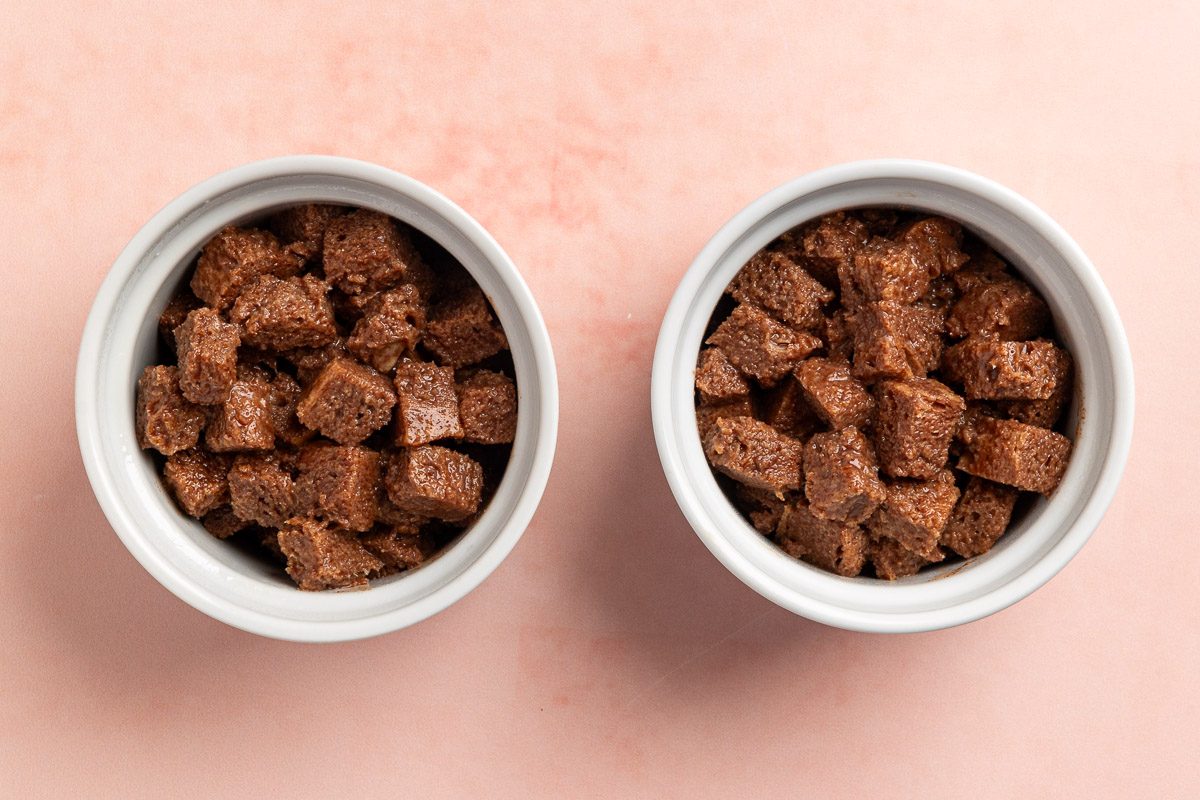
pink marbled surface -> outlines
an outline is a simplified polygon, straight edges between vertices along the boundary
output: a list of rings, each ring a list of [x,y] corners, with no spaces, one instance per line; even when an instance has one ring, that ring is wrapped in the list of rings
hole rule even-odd
[[[1200,76],[1194,48],[1200,17],[1195,3],[901,4],[886,12],[834,3],[645,4],[487,4],[265,5],[251,18],[236,4],[124,3],[54,10],[23,2],[6,5],[0,39],[0,273],[8,293],[0,319],[0,454],[0,793],[10,796],[545,796],[1195,797],[1200,790],[1196,736],[1200,714],[1200,563],[1194,556],[1198,328],[1195,242],[1200,203]],[[523,541],[489,581],[452,609],[413,629],[362,643],[309,647],[254,638],[198,614],[158,586],[123,549],[93,500],[76,450],[71,389],[77,340],[92,295],[118,250],[153,212],[192,183],[244,161],[300,151],[352,155],[404,171],[446,192],[489,228],[523,270],[544,311],[559,359],[562,402],[559,454],[543,505]],[[674,506],[649,437],[648,382],[655,331],[677,279],[711,232],[752,198],[789,178],[830,163],[885,154],[936,159],[987,174],[1027,195],[1061,221],[1093,257],[1124,315],[1137,365],[1139,414],[1128,474],[1100,531],[1064,573],[1019,606],[958,630],[894,638],[847,633],[795,618],[747,590],[705,551]]]

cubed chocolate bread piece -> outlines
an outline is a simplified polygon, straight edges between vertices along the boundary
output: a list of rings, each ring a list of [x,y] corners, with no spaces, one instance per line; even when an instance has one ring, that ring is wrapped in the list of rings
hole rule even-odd
[[[927,293],[932,276],[926,265],[919,262],[913,249],[902,243],[876,237],[854,255],[850,272],[842,272],[843,276],[849,275],[854,287],[866,301],[892,301],[904,304],[914,303]],[[843,288],[843,298],[848,293]]]
[[[216,452],[254,451],[271,449],[275,441],[274,429],[271,422],[270,385],[257,378],[250,380],[235,380],[223,403],[213,407],[205,436],[205,442],[209,449]]]
[[[360,536],[359,540],[366,549],[380,559],[390,572],[414,569],[424,563],[435,550],[433,543],[419,533],[410,533],[402,529],[390,528],[377,528]]]
[[[328,204],[309,203],[284,209],[271,216],[267,225],[285,245],[287,250],[298,255],[307,261],[319,255],[323,249],[325,232],[331,219],[349,212],[346,207]]]
[[[924,305],[906,305],[889,301],[865,304],[854,317],[854,350],[853,375],[868,382],[891,378],[896,379],[924,377],[938,365],[942,349],[943,318],[937,310]]]
[[[1028,491],[1049,495],[1058,486],[1066,469],[1072,446],[1071,441],[1062,435],[1047,429],[1011,420],[983,418],[977,421],[974,435],[957,464],[958,469],[973,475]]]
[[[357,444],[390,422],[396,399],[391,382],[372,368],[347,359],[336,359],[328,364],[313,381],[304,393],[297,405],[297,417],[304,425],[341,444]]]
[[[962,422],[966,404],[964,400],[942,383],[932,379],[911,379],[907,381],[883,381],[876,389],[878,400],[875,430],[875,443],[881,469],[891,477],[932,478],[945,467],[951,441]]]
[[[483,471],[481,465],[469,456],[434,444],[395,451],[389,460],[386,484],[389,499],[399,508],[416,514],[450,521],[461,520],[474,514],[480,506],[483,483]]]
[[[755,529],[767,536],[774,534],[786,506],[796,500],[795,493],[778,494],[774,491],[750,487],[743,483],[735,483],[733,491],[733,497],[735,504],[750,520]]]
[[[754,416],[755,410],[749,397],[715,403],[703,402],[697,407],[696,414],[697,426],[701,442],[705,441],[714,427],[717,419],[744,416]]]
[[[352,355],[346,347],[343,340],[340,338],[329,344],[318,348],[300,348],[282,353],[282,357],[294,366],[297,378],[302,386],[309,386],[325,367],[334,360],[341,359],[352,360]]]
[[[286,373],[280,372],[271,380],[268,398],[271,423],[277,437],[281,441],[294,447],[302,444],[315,436],[314,432],[302,425],[296,416],[296,406],[302,394],[302,390],[298,382]]]
[[[217,539],[227,539],[235,534],[254,526],[254,522],[241,519],[235,515],[230,505],[222,505],[204,514],[201,520],[202,526]]]
[[[974,337],[993,338],[1008,341],[1021,341],[1034,339],[1047,331],[1051,319],[1048,306],[1028,284],[1016,279],[977,284],[963,294],[951,310],[946,321],[947,333],[956,338]]]
[[[184,323],[188,314],[202,305],[200,301],[188,288],[184,287],[172,297],[160,315],[158,325],[160,337],[170,352],[176,352],[175,329]]]
[[[837,287],[839,272],[850,266],[854,256],[869,241],[869,233],[866,225],[860,220],[843,212],[836,212],[821,218],[817,224],[806,230],[802,237],[802,251],[806,258],[804,264],[810,273],[827,287]]]
[[[306,274],[285,280],[268,275],[258,277],[246,286],[235,302],[230,313],[230,319],[240,327],[243,341],[253,346],[277,352],[298,348],[319,347],[332,343],[337,337],[332,308],[327,298],[328,284],[312,275]]]
[[[944,555],[939,548],[927,558],[906,548],[899,541],[882,536],[881,538],[869,538],[867,548],[867,557],[873,563],[877,577],[884,580],[893,580],[914,575],[923,567],[944,560]]]
[[[751,388],[749,382],[733,365],[723,351],[715,346],[701,350],[696,369],[695,386],[705,400],[717,402],[735,399],[748,396]]]
[[[823,344],[818,337],[808,332],[795,330],[776,321],[759,308],[741,303],[718,327],[706,342],[721,348],[733,365],[766,387],[773,386],[805,358]]]
[[[1040,427],[1052,428],[1058,423],[1071,400],[1074,385],[1073,376],[1073,365],[1070,354],[1058,347],[1054,352],[1053,363],[1051,368],[1055,384],[1054,390],[1048,398],[1037,400],[1008,400],[999,402],[1000,408],[1015,420]]]
[[[960,496],[952,472],[943,470],[930,480],[898,480],[887,484],[885,500],[868,522],[867,527],[872,538],[891,538],[906,548],[922,556],[926,561],[935,560],[939,539]]]
[[[228,458],[198,449],[191,449],[168,456],[164,468],[164,479],[181,508],[190,516],[198,518],[229,501],[227,476],[229,467]]]
[[[802,441],[814,432],[822,428],[823,423],[804,396],[804,392],[794,374],[785,376],[774,388],[767,391],[762,399],[760,419],[782,432]]]
[[[278,544],[287,561],[286,571],[303,591],[312,591],[368,585],[368,576],[382,569],[384,565],[380,559],[368,551],[352,534],[332,527],[328,522],[302,517],[296,517],[288,521],[278,534]]]
[[[342,446],[323,444],[311,444],[302,449],[297,463],[296,494],[296,508],[298,513],[332,522],[353,531],[364,531],[371,528],[377,516],[377,486],[379,482],[379,454],[375,451],[359,445]]]
[[[406,361],[397,365],[394,380],[397,400],[395,415],[395,443],[399,446],[416,446],[447,438],[462,438],[464,433],[459,413],[459,404],[455,389],[455,373],[452,367],[440,367],[433,363],[417,361]]]
[[[825,333],[826,349],[829,359],[843,361],[848,363],[852,361],[854,352],[854,331],[850,321],[849,313],[842,309],[838,309],[827,317],[825,325]]]
[[[874,400],[859,380],[852,376],[849,365],[844,362],[814,357],[804,361],[795,369],[795,376],[807,402],[819,417],[836,430],[852,425],[862,429],[871,417],[874,407]]]
[[[823,519],[813,515],[806,503],[800,501],[785,508],[777,527],[778,543],[786,553],[828,571],[847,577],[858,576],[864,565],[867,540],[859,524]]]
[[[799,488],[802,446],[799,441],[778,431],[765,423],[750,417],[718,418],[704,443],[705,453],[712,467],[733,479],[748,486],[778,493]]]
[[[965,558],[970,558],[988,552],[1007,529],[1019,493],[1015,488],[995,483],[976,477],[971,476],[940,538],[940,544]]]
[[[303,260],[299,255],[286,252],[274,235],[264,230],[230,227],[225,228],[208,241],[201,252],[190,286],[195,295],[209,305],[219,310],[229,308],[243,288],[259,275],[271,275],[282,278],[290,277],[300,270]]]
[[[760,251],[741,269],[728,288],[729,293],[740,303],[760,307],[788,326],[800,329],[820,328],[824,324],[823,306],[833,300],[835,295],[813,277],[798,263],[787,255],[778,252]]]
[[[517,421],[517,394],[515,385],[509,377],[501,373],[484,370],[480,370],[463,378],[456,386],[463,437],[466,441],[491,445],[513,443],[515,436]]]
[[[257,523],[266,527],[280,528],[295,513],[296,503],[295,485],[291,474],[274,454],[243,454],[235,457],[228,474],[230,503],[234,514],[241,519]]]
[[[195,447],[206,422],[205,410],[185,398],[180,388],[177,367],[159,365],[146,367],[139,378],[136,391],[135,429],[139,446],[144,449],[152,448],[167,456]]]
[[[859,523],[867,519],[885,498],[885,487],[879,478],[875,453],[870,441],[853,425],[837,431],[813,434],[805,447],[803,455],[804,489],[811,513],[823,519]]]
[[[959,270],[952,275],[951,279],[961,293],[967,293],[980,286],[1001,281],[1013,280],[1013,276],[1005,262],[991,249],[984,249],[976,253],[972,254],[968,262]]]
[[[443,365],[461,367],[475,364],[507,348],[508,344],[504,333],[481,289],[473,284],[457,291],[440,301],[430,310],[422,341],[425,348]]]
[[[358,294],[383,290],[404,283],[411,283],[409,276],[419,270],[421,259],[407,231],[402,229],[388,216],[373,210],[360,209],[349,214],[333,218],[327,225],[324,238],[323,265],[326,280],[346,294]]]
[[[947,379],[962,386],[964,395],[969,399],[1047,399],[1053,395],[1060,361],[1059,348],[1049,341],[1015,342],[973,337],[947,348],[942,357],[942,372]]]
[[[404,354],[413,351],[420,339],[426,320],[425,306],[416,288],[410,284],[405,284],[394,289],[374,295],[356,324],[347,344],[348,349],[361,360],[382,373],[390,372]]]
[[[179,383],[184,396],[196,404],[215,404],[223,401],[236,378],[239,338],[237,327],[224,322],[218,312],[210,308],[199,308],[190,312],[182,325],[175,329],[175,336],[179,367]]]
[[[970,258],[961,248],[964,232],[959,224],[943,217],[927,217],[908,224],[897,231],[896,240],[907,246],[914,255],[915,260],[925,269],[932,279],[959,270]]]

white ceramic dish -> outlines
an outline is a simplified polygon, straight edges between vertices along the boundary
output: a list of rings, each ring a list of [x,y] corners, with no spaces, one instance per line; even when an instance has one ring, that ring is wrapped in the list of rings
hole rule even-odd
[[[980,176],[939,164],[902,160],[875,160],[835,166],[799,178],[763,196],[734,217],[706,245],[682,279],[663,321],[653,365],[652,408],[655,436],[663,467],[678,503],[697,534],[720,561],[749,586],[784,608],[822,623],[860,631],[897,632],[932,630],[968,622],[998,611],[1030,594],[1057,573],[1079,550],[1097,526],[1116,489],[1130,446],[1134,409],[1133,371],[1127,341],[1115,308],[1097,272],[1077,244],[1043,211],[1012,191]],[[808,220],[837,209],[873,205],[897,206],[946,215],[963,223],[999,251],[1038,289],[1050,305],[1059,333],[1076,360],[1076,398],[1070,410],[1069,426],[1077,431],[1073,456],[1060,487],[1049,500],[1039,499],[988,554],[936,568],[896,582],[836,576],[788,557],[751,527],[721,492],[704,457],[695,422],[693,372],[705,327],[726,285],[751,255],[782,233]]]
[[[82,336],[76,379],[76,417],[80,449],[94,492],[114,529],[137,560],[168,589],[199,610],[238,628],[276,638],[309,641],[337,641],[372,636],[408,626],[448,607],[478,585],[507,556],[528,525],[547,482],[556,442],[558,401],[555,366],[548,334],[534,299],[513,263],[489,234],[463,210],[431,188],[386,168],[348,159],[320,156],[293,156],[253,163],[224,172],[190,189],[153,217],[118,257],[97,294]],[[286,577],[209,535],[197,522],[180,513],[163,488],[150,457],[137,446],[134,430],[134,387],[139,374],[155,355],[157,317],[203,244],[224,225],[258,218],[276,208],[312,201],[370,207],[407,222],[434,238],[468,269],[492,301],[511,345],[519,396],[518,425],[510,461],[500,485],[482,517],[448,549],[420,569],[376,581],[368,591],[309,593],[299,591]]]

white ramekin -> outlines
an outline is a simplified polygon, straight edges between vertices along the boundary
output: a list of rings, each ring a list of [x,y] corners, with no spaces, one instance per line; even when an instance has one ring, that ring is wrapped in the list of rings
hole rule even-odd
[[[483,581],[509,553],[526,528],[546,486],[555,447],[558,411],[556,372],[549,338],[537,305],[515,266],[493,238],[467,213],[435,190],[386,168],[349,159],[321,156],[292,156],[252,163],[224,172],[188,190],[152,218],[121,253],[100,288],[83,331],[76,377],[76,420],[81,453],[92,487],[110,523],[133,555],[165,587],[202,612],[238,628],[276,638],[303,641],[339,641],[372,636],[405,627],[448,607]],[[155,355],[157,317],[205,241],[225,225],[259,217],[275,208],[306,202],[333,202],[373,208],[413,225],[440,243],[470,271],[492,302],[510,341],[519,396],[519,419],[510,461],[501,483],[482,517],[451,547],[419,570],[376,581],[368,591],[309,593],[299,591],[287,579],[208,534],[198,523],[180,513],[162,486],[151,458],[137,447],[134,429],[134,388],[138,375]]]
[[[1133,369],[1125,334],[1113,303],[1094,267],[1075,242],[1045,213],[1018,194],[976,174],[938,164],[905,160],[872,160],[836,166],[806,175],[764,195],[735,216],[709,241],[684,276],[665,315],[655,353],[652,381],[652,412],[656,441],[665,473],[679,506],[702,541],[729,570],[760,594],[795,613],[829,625],[870,632],[902,632],[934,630],[972,621],[1007,607],[1042,586],[1073,557],[1096,528],[1115,491],[1127,457],[1134,415]],[[1060,335],[1076,360],[1076,397],[1070,411],[1070,425],[1076,430],[1074,454],[1060,487],[1049,500],[1039,499],[989,553],[892,583],[871,578],[843,578],[792,559],[752,528],[722,493],[703,455],[694,414],[694,369],[705,327],[725,287],[749,257],[777,236],[803,222],[840,208],[885,204],[940,214],[959,220],[1009,259],[1049,302]]]

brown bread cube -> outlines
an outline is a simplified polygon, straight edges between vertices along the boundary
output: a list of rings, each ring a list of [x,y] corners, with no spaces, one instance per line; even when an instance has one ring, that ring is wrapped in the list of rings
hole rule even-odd
[[[976,423],[975,434],[957,463],[957,468],[972,475],[1028,491],[1049,495],[1058,486],[1066,469],[1072,446],[1071,441],[1062,435],[1047,429],[1011,420],[983,418]]]
[[[331,527],[329,523],[308,518],[297,517],[288,521],[278,534],[278,546],[287,559],[286,571],[303,591],[312,591],[368,585],[368,576],[384,568],[383,562],[369,551],[350,533]]]
[[[932,277],[926,265],[919,262],[913,249],[901,243],[876,237],[854,255],[850,271],[843,271],[842,278],[848,276],[853,286],[866,301],[892,301],[910,305],[920,299],[929,289]]]
[[[856,427],[850,426],[839,431],[814,434],[805,446],[803,456],[804,490],[812,514],[823,519],[859,523],[865,521],[885,498],[885,488],[878,475],[876,457],[871,443]]]
[[[867,226],[860,220],[843,212],[836,212],[823,217],[803,234],[801,246],[805,258],[804,263],[809,272],[827,287],[837,287],[839,273],[849,267],[856,253],[867,244],[869,237]]]
[[[232,511],[238,518],[268,527],[279,528],[295,513],[296,503],[295,485],[292,477],[274,454],[257,455],[244,454],[236,456],[228,473],[229,493]]]
[[[970,399],[1049,399],[1056,388],[1056,373],[1060,364],[1059,348],[1049,341],[1014,342],[975,338],[969,338],[946,349],[942,357],[942,372],[946,378],[961,385],[964,396]]]
[[[748,486],[778,493],[799,488],[802,447],[801,442],[778,431],[765,423],[749,417],[718,418],[704,442],[705,453],[712,467],[733,479]]]
[[[998,282],[1012,280],[1013,276],[1008,270],[1007,264],[991,249],[985,249],[977,253],[972,254],[970,260],[959,270],[952,275],[951,279],[959,291],[964,294],[982,285]]]
[[[751,386],[719,347],[710,347],[701,351],[696,369],[695,386],[704,399],[717,402],[749,396]]]
[[[340,338],[329,344],[318,348],[300,348],[280,354],[295,367],[296,374],[302,386],[309,386],[325,367],[334,360],[341,359],[352,360],[352,355],[346,347],[343,340]]]
[[[139,446],[143,449],[152,448],[167,456],[192,448],[197,444],[206,419],[204,409],[186,399],[180,389],[177,367],[161,366],[147,366],[139,378],[136,391],[135,429]]]
[[[979,420],[987,418],[1004,418],[1004,414],[991,403],[986,401],[967,401],[963,420],[955,434],[954,441],[963,444],[969,444],[975,436]]]
[[[230,505],[222,505],[204,514],[201,520],[202,526],[217,539],[226,539],[253,526],[253,522],[244,520],[235,515]]]
[[[323,264],[326,280],[347,294],[358,294],[383,290],[408,281],[409,273],[420,269],[421,259],[407,231],[403,230],[388,216],[373,210],[360,209],[349,214],[333,218],[327,225],[324,239]]]
[[[1031,340],[1045,333],[1051,320],[1048,306],[1029,285],[1022,281],[1012,279],[976,285],[963,294],[951,310],[946,320],[947,332],[955,338],[975,337],[996,338],[1007,341]]]
[[[917,574],[920,569],[929,564],[944,560],[944,554],[938,549],[927,558],[906,548],[899,542],[890,538],[869,538],[867,549],[867,556],[874,565],[877,577],[884,580],[892,580]]]
[[[296,416],[296,406],[302,394],[302,390],[299,383],[287,373],[280,372],[271,380],[268,397],[271,424],[278,439],[288,445],[299,446],[313,437],[314,432],[302,425]]]
[[[823,325],[822,307],[834,299],[834,294],[815,279],[798,263],[788,256],[777,252],[762,251],[754,256],[739,272],[728,288],[729,293],[740,303],[760,307],[788,326],[800,329],[813,329]]]
[[[397,365],[394,381],[396,390],[395,443],[399,446],[416,446],[447,438],[462,438],[464,433],[459,414],[459,403],[455,389],[454,370],[450,367],[440,367],[432,363],[417,361],[406,361]]]
[[[390,381],[372,368],[346,359],[337,359],[330,362],[311,383],[297,404],[297,417],[304,425],[341,444],[357,444],[390,421],[396,398]]]
[[[966,405],[965,401],[942,383],[932,379],[912,379],[907,381],[884,381],[877,387],[878,405],[875,430],[876,447],[881,469],[891,477],[932,478],[943,469],[947,461],[950,442],[961,425]]]
[[[434,306],[430,311],[422,341],[423,345],[441,364],[457,367],[469,366],[485,359],[509,347],[503,330],[495,317],[485,296],[478,286],[472,285],[454,293]]]
[[[397,288],[375,295],[356,324],[352,334],[346,343],[349,350],[361,360],[382,373],[390,372],[405,353],[412,351],[420,340],[426,319],[425,307],[416,288],[410,284],[405,284]]]
[[[264,230],[240,228],[231,226],[225,228],[208,241],[201,252],[190,286],[197,297],[218,310],[229,308],[243,288],[259,275],[271,275],[282,278],[296,274],[302,266],[302,257],[286,252],[274,235]]]
[[[517,423],[517,392],[513,381],[502,373],[481,370],[460,381],[456,388],[459,407],[459,417],[462,425],[463,437],[466,441],[482,444],[505,444],[514,442]]]
[[[359,445],[342,446],[323,444],[313,444],[302,448],[297,464],[298,473],[295,484],[296,508],[298,513],[329,521],[353,531],[365,531],[373,526],[378,511],[377,488],[379,481],[379,454],[375,451]]]
[[[1008,527],[1018,495],[1017,489],[971,476],[941,536],[940,543],[966,559],[988,552]]]
[[[175,329],[184,323],[188,314],[202,305],[200,301],[190,290],[185,287],[175,294],[170,300],[160,315],[158,323],[159,334],[170,352],[176,352]]]
[[[271,418],[270,401],[270,385],[259,379],[247,380],[238,379],[233,384],[223,403],[213,407],[205,436],[205,442],[209,449],[215,452],[225,452],[267,450],[273,447],[275,439]]]
[[[961,248],[963,232],[959,224],[943,217],[927,217],[911,223],[898,232],[896,239],[908,247],[913,252],[915,260],[925,269],[931,278],[949,274],[958,270],[968,261],[969,257]]]
[[[389,572],[402,571],[417,568],[435,551],[431,542],[418,533],[411,533],[401,529],[385,528],[375,529],[358,537],[361,544],[370,552],[381,560]]]
[[[224,322],[216,311],[210,308],[200,308],[190,312],[182,325],[175,329],[175,336],[179,367],[179,383],[184,396],[195,403],[214,404],[222,402],[236,378],[239,338],[237,327]]]
[[[803,390],[794,374],[786,376],[773,388],[766,393],[761,404],[761,414],[756,416],[778,430],[795,438],[803,440],[822,427],[822,423],[813,409],[805,398]]]
[[[269,275],[261,276],[248,284],[235,302],[230,313],[230,319],[240,327],[243,341],[255,347],[277,352],[296,348],[319,347],[332,343],[337,337],[332,308],[327,298],[328,286],[318,278],[306,274],[284,280]]]
[[[827,317],[825,324],[825,333],[826,349],[829,359],[843,361],[848,363],[852,361],[854,352],[854,331],[850,321],[850,315],[843,309],[839,309]]]
[[[781,495],[769,490],[754,488],[742,483],[735,483],[733,491],[735,504],[750,520],[755,529],[767,536],[774,534],[786,506],[797,498],[791,493]]]
[[[1047,399],[1001,401],[999,405],[1010,417],[1018,421],[1041,427],[1052,428],[1057,424],[1071,400],[1073,389],[1073,363],[1070,354],[1058,347],[1054,352],[1053,364],[1051,368],[1055,383],[1053,392]]]
[[[287,250],[309,261],[320,254],[323,248],[325,231],[333,218],[348,213],[345,207],[327,204],[310,203],[304,205],[289,207],[278,212],[269,219],[268,226],[286,245]]]
[[[802,360],[822,345],[821,339],[808,332],[798,331],[781,324],[756,307],[740,304],[718,327],[706,342],[721,348],[734,366],[766,387],[773,386]]]
[[[864,566],[867,540],[859,524],[823,519],[812,514],[807,504],[801,501],[785,507],[778,525],[778,543],[787,554],[839,575],[853,577],[859,574]]]
[[[743,416],[753,416],[755,412],[752,403],[748,397],[735,400],[716,403],[703,402],[697,407],[696,414],[697,427],[701,443],[705,441],[714,427],[718,419]]]
[[[950,470],[942,470],[933,479],[924,481],[898,480],[888,484],[884,501],[868,522],[868,529],[872,538],[891,538],[928,561],[936,559],[938,542],[959,498],[959,491]]]
[[[227,475],[229,464],[228,459],[199,449],[193,449],[176,453],[167,457],[164,469],[164,478],[181,508],[190,516],[198,518],[229,501]]]
[[[890,378],[901,379],[924,376],[938,365],[942,349],[943,320],[938,310],[922,305],[905,305],[889,301],[865,304],[854,318],[854,350],[853,375],[867,382]]]
[[[389,460],[386,484],[389,499],[399,508],[416,514],[451,521],[462,520],[474,514],[480,506],[483,484],[483,471],[480,464],[468,456],[433,444],[396,451]]]
[[[800,364],[795,371],[795,377],[808,403],[820,418],[830,425],[834,430],[850,426],[863,428],[870,418],[874,407],[874,401],[861,382],[851,375],[850,367],[846,363],[822,358],[809,358]]]

